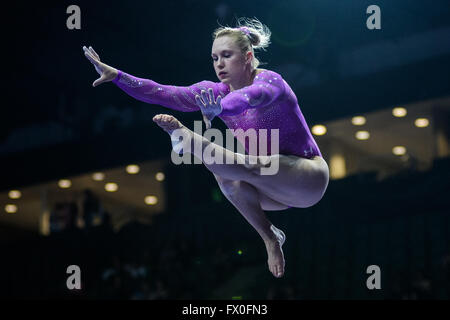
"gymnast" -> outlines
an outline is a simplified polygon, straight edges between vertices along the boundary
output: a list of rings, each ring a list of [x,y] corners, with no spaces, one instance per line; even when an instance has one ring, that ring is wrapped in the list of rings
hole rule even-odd
[[[171,136],[173,149],[183,150],[201,160],[207,169],[211,171],[225,197],[229,200],[261,237],[267,250],[269,271],[277,278],[282,277],[285,271],[285,262],[282,246],[286,239],[284,232],[273,225],[268,219],[264,211],[281,211],[292,207],[301,208],[311,207],[320,201],[326,191],[329,180],[329,169],[309,129],[293,91],[281,75],[271,70],[257,68],[260,64],[254,53],[254,49],[265,49],[270,43],[271,31],[257,19],[239,18],[235,28],[221,26],[214,31],[211,57],[215,72],[220,82],[202,81],[186,87],[160,84],[148,79],[138,78],[103,63],[92,47],[83,47],[85,56],[94,66],[100,77],[92,83],[94,87],[110,81],[135,99],[151,104],[157,104],[175,110],[186,112],[201,111],[207,129],[211,128],[211,121],[217,116],[231,129],[268,129],[278,129],[279,152],[272,154],[269,146],[267,155],[260,155],[249,147],[246,139],[236,135],[237,140],[242,143],[247,153],[236,153],[212,142],[189,129],[171,115],[159,114],[153,117],[153,121]],[[212,163],[203,159],[205,147],[221,153],[226,159],[223,163]],[[276,174],[267,175],[261,174],[261,170],[273,161],[278,161],[278,170]],[[181,131],[190,138],[174,143],[173,133]],[[202,148],[188,148],[187,143],[200,145]]]

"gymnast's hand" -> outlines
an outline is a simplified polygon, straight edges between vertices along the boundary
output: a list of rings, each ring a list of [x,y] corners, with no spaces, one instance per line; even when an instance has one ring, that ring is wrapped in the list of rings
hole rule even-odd
[[[200,109],[203,115],[203,119],[206,125],[206,129],[211,129],[211,120],[216,116],[222,112],[221,99],[223,98],[219,95],[216,101],[214,98],[213,89],[209,87],[208,91],[208,95],[205,90],[201,90],[201,97],[198,95],[195,96],[196,102]]]
[[[88,47],[83,46],[84,53],[86,57],[94,66],[96,70],[99,74],[101,78],[99,78],[93,82],[93,87],[95,87],[102,83],[112,81],[117,77],[118,73],[117,69],[116,69],[101,62],[99,56],[92,47],[86,48]]]

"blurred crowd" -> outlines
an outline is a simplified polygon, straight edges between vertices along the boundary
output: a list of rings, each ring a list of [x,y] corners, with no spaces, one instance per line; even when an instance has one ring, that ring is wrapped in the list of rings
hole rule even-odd
[[[85,189],[83,192],[79,201],[72,201],[56,202],[53,207],[50,214],[50,233],[60,232],[69,230],[73,230],[77,228],[89,229],[96,225],[105,224],[111,224],[111,217],[109,213],[105,211],[99,198],[89,189]]]

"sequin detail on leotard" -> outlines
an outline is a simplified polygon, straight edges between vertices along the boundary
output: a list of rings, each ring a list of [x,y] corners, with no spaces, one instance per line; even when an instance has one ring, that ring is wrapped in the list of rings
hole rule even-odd
[[[222,113],[217,116],[231,129],[237,130],[241,129],[245,131],[249,129],[267,129],[267,139],[269,155],[271,151],[270,129],[279,129],[279,153],[286,155],[296,155],[300,157],[311,158],[317,155],[322,156],[320,151],[309,129],[299,106],[296,96],[285,80],[277,73],[269,70],[265,70],[255,77],[252,85],[231,92],[227,84],[208,81],[202,81],[187,87],[163,85],[147,79],[137,78],[119,71],[119,75],[113,82],[128,94],[139,100],[153,104],[158,104],[171,109],[187,112],[200,111],[195,101],[195,97],[203,90],[213,89],[215,100],[218,95],[222,95]],[[247,152],[249,148],[245,145]]]

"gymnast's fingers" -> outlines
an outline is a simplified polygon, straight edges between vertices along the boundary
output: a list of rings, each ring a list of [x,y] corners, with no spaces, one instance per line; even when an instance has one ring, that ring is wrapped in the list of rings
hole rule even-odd
[[[211,104],[212,103],[208,97],[206,92],[207,91],[203,90],[201,91],[201,95],[206,105],[209,104]]]
[[[197,96],[196,94],[195,99],[197,104],[202,110],[205,107],[205,103],[203,101],[198,94]]]
[[[89,48],[91,52],[96,58],[99,62],[100,61],[100,57],[99,56],[91,46]]]
[[[216,105],[220,105],[221,104],[222,96],[219,95],[217,98],[216,102],[215,103]]]
[[[213,90],[214,89],[210,88],[208,90],[209,95],[209,99],[213,105],[215,102],[214,95]]]
[[[98,63],[91,53],[87,50],[85,50],[84,53],[87,59],[93,64],[97,66],[98,64]]]

